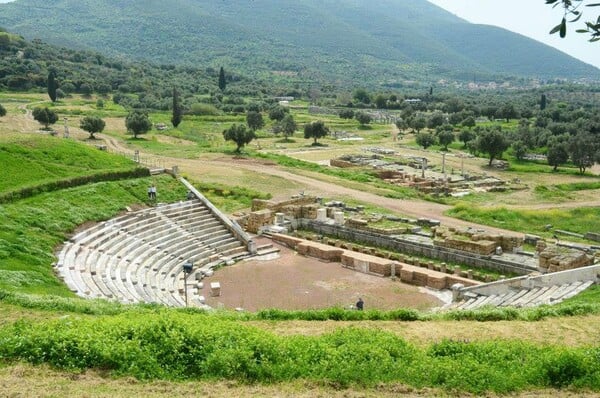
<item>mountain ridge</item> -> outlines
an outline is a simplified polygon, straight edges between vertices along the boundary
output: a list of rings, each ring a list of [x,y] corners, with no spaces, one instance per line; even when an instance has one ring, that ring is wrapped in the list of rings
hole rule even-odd
[[[214,68],[222,65],[260,77],[270,77],[276,72],[293,72],[297,81],[334,81],[344,86],[357,81],[371,85],[385,85],[417,80],[429,84],[439,79],[470,81],[475,75],[479,80],[500,80],[507,77],[551,79],[558,78],[600,80],[600,70],[536,41],[500,28],[470,23],[424,0],[405,2],[379,0],[376,7],[366,0],[255,0],[251,2],[198,0],[137,1],[121,0],[18,0],[0,5],[0,25],[27,38],[41,37],[50,43],[100,51],[108,54],[146,59],[165,64],[191,64]]]

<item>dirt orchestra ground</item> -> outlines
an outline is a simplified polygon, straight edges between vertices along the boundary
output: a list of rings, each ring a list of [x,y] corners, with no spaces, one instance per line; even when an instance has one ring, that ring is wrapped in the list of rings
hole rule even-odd
[[[300,255],[284,246],[274,244],[280,251],[278,258],[267,260],[251,259],[218,269],[213,276],[205,279],[202,293],[205,297],[207,304],[214,308],[241,308],[252,311],[269,308],[290,309],[310,309],[327,308],[336,306],[346,308],[355,304],[360,296],[365,302],[365,309],[388,309],[405,308],[426,309],[442,305],[441,301],[433,295],[426,293],[423,289],[386,278],[361,273],[345,268],[339,263],[331,263]],[[219,282],[221,286],[221,297],[210,297],[210,282]],[[258,245],[272,242],[260,239]]]

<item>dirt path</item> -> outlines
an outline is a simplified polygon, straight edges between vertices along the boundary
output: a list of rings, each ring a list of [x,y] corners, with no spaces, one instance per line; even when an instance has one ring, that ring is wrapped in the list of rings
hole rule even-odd
[[[421,217],[438,219],[444,224],[449,225],[469,227],[502,233],[516,234],[515,232],[468,222],[443,215],[451,206],[431,202],[412,200],[402,200],[383,197],[375,194],[344,186],[343,182],[337,183],[328,182],[319,180],[317,174],[313,177],[295,174],[269,162],[261,162],[253,159],[224,157],[217,159],[188,159],[161,157],[167,164],[177,164],[182,172],[202,179],[202,169],[209,167],[215,167],[222,168],[224,177],[232,167],[247,170],[252,172],[276,176],[296,184],[292,191],[282,192],[281,198],[287,197],[291,194],[297,193],[297,185],[304,187],[305,193],[326,197],[346,197],[388,209],[398,213],[417,218]],[[119,140],[109,136],[104,136],[97,135],[105,140],[107,147],[116,152],[133,153],[133,151],[122,144]],[[250,180],[247,185],[252,185]]]

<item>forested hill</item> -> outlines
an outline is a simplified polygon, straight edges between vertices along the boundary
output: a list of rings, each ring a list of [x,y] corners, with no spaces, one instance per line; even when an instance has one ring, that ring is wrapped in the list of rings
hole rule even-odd
[[[107,54],[131,56],[168,64],[192,64],[216,68],[222,65],[247,75],[294,77],[298,82],[325,81],[344,86],[354,86],[359,82],[370,85],[401,86],[411,81],[430,82],[443,78],[467,81],[493,79],[508,75],[524,77],[555,78],[600,78],[600,71],[550,47],[499,28],[468,23],[424,0],[400,1],[394,0],[232,0],[17,0],[7,4],[0,4],[0,26],[30,38],[39,38],[68,47],[95,49]]]
[[[157,109],[168,109],[173,101],[171,97],[173,88],[177,88],[184,99],[192,99],[195,95],[218,91],[217,83],[219,71],[210,69],[188,66],[157,65],[146,61],[130,61],[122,58],[106,56],[94,51],[76,50],[50,45],[38,40],[28,41],[19,36],[0,29],[0,91],[8,90],[21,91],[35,90],[46,91],[49,68],[55,69],[62,96],[73,93],[86,94],[94,93],[103,94],[113,94],[113,99],[127,106]],[[228,94],[234,97],[248,95],[258,96],[262,89],[275,94],[284,94],[288,91],[280,91],[272,82],[258,81],[227,72],[227,80],[231,83]]]

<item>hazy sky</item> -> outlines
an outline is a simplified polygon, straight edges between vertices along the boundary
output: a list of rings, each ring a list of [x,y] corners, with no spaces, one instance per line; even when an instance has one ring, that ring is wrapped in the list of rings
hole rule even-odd
[[[427,0],[472,23],[495,25],[532,38],[556,48],[576,58],[600,68],[600,42],[591,43],[587,42],[588,36],[574,32],[577,29],[582,28],[583,20],[590,20],[595,21],[600,11],[600,7],[594,8],[583,8],[584,14],[580,21],[568,26],[567,38],[561,39],[557,34],[551,35],[547,33],[562,20],[563,11],[560,7],[554,8],[545,4],[545,0]]]

